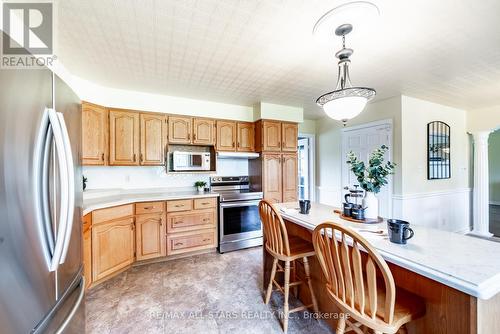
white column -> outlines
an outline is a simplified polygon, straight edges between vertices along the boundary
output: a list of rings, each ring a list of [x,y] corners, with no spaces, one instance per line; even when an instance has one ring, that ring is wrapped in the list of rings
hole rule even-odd
[[[474,147],[474,176],[473,199],[473,228],[471,233],[479,236],[488,237],[493,236],[489,231],[489,190],[488,149],[488,139],[491,131],[481,131],[473,133]]]

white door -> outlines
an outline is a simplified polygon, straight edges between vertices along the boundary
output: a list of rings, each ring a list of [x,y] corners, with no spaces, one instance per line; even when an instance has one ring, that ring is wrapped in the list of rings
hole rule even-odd
[[[382,145],[387,145],[389,149],[384,159],[392,161],[392,125],[389,121],[388,123],[380,123],[372,125],[368,124],[364,127],[354,127],[351,129],[347,128],[342,131],[342,184],[344,188],[342,192],[343,195],[347,193],[347,189],[352,188],[359,183],[353,173],[349,170],[349,166],[346,162],[347,158],[347,154],[351,151],[355,153],[358,158],[363,160],[366,165],[371,152]],[[389,182],[381,191],[377,196],[379,200],[379,212],[382,217],[392,217],[392,177],[390,177]]]
[[[309,163],[309,138],[299,138],[298,143],[298,175],[299,179],[298,186],[298,199],[311,199],[310,192],[310,186]]]

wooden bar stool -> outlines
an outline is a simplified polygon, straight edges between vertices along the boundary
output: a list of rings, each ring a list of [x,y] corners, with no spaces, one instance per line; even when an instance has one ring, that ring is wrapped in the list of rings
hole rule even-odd
[[[339,224],[330,222],[326,222],[317,226],[313,233],[313,243],[320,264],[326,279],[326,288],[329,296],[337,305],[343,313],[339,320],[336,333],[340,334],[352,330],[357,333],[365,333],[361,329],[365,330],[370,329],[375,333],[395,333],[399,331],[406,333],[406,323],[425,315],[425,303],[421,298],[402,289],[396,288],[393,276],[386,262],[370,244],[358,233]],[[360,255],[366,252],[366,259]]]
[[[288,317],[290,313],[304,310],[312,306],[315,312],[318,312],[317,302],[312,287],[308,258],[315,255],[313,244],[298,237],[291,237],[289,238],[286,227],[281,216],[270,202],[266,200],[262,200],[259,205],[259,209],[261,220],[263,224],[265,243],[265,248],[274,258],[270,279],[265,298],[265,303],[268,304],[270,299],[274,284],[280,292],[284,293],[283,330],[286,334],[288,327]],[[289,311],[289,288],[298,286],[306,283],[310,291],[312,304],[298,307]],[[303,259],[306,282],[302,281],[290,282],[290,272],[291,264],[293,261],[295,269],[294,261],[299,258]],[[284,287],[280,286],[274,279],[277,271],[284,271]],[[277,261],[285,261],[284,269]]]

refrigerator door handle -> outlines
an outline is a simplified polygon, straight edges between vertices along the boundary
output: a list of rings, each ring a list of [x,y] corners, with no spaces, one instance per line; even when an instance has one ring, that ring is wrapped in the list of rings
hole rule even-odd
[[[60,175],[60,198],[61,202],[60,207],[59,224],[57,227],[57,233],[54,250],[49,269],[51,271],[57,270],[62,256],[66,233],[68,208],[69,195],[68,193],[69,187],[68,185],[69,179],[67,167],[67,161],[62,129],[57,114],[54,109],[47,108],[50,124],[52,128],[57,154],[57,159]]]
[[[58,112],[57,114],[62,132],[63,140],[66,158],[66,164],[68,179],[68,193],[67,214],[67,218],[65,223],[66,227],[65,228],[66,232],[64,237],[63,250],[61,258],[59,262],[62,265],[65,261],[69,246],[70,242],[73,225],[75,198],[75,178],[73,158],[72,154],[71,145],[68,132],[67,127],[65,123],[63,114]]]
[[[60,334],[63,333],[66,328],[71,321],[81,304],[83,300],[85,289],[85,279],[86,278],[82,277],[79,288],[80,288],[79,296],[72,309],[60,327],[56,332],[56,334]]]
[[[52,222],[48,197],[49,195],[49,165],[51,148],[53,140],[53,133],[49,121],[47,108],[43,113],[35,145],[35,152],[33,161],[34,181],[34,195],[36,211],[36,220],[44,257],[48,268],[50,266],[54,249],[54,239],[52,231]]]

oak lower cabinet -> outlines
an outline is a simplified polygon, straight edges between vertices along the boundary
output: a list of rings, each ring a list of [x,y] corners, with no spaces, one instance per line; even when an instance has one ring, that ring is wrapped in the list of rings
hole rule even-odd
[[[86,102],[82,102],[82,165],[100,165],[102,166],[107,165],[108,157],[108,110],[104,107]]]
[[[159,214],[149,214],[141,215],[136,217],[136,257],[137,261],[151,259],[166,256],[165,237],[166,231],[165,233],[164,213]]]
[[[249,160],[249,172],[253,190],[263,192],[263,198],[273,203],[292,202],[297,201],[298,195],[298,164],[297,153],[262,153],[261,158]]]
[[[83,217],[83,275],[85,279],[85,290],[89,287],[92,282],[92,236],[91,229],[92,221],[91,214],[88,214]]]
[[[193,232],[178,233],[167,235],[167,254],[170,255],[182,254],[183,253],[201,250],[208,249],[215,247],[216,242],[217,238],[215,229],[206,229],[208,230],[192,231]]]
[[[134,217],[123,218],[97,224],[93,224],[92,229],[92,269],[94,282],[104,278],[130,265],[134,262],[135,244]]]
[[[217,237],[216,233],[217,219],[217,198],[200,198],[198,199],[167,201],[167,232],[166,236],[167,248],[167,255],[173,255],[213,248],[217,247]]]
[[[84,225],[84,274],[86,278],[86,285],[93,284],[98,284],[129,267],[136,261],[166,259],[170,256],[204,250],[215,249],[217,245],[217,197],[202,197],[165,201],[139,202],[95,210],[83,217]]]

